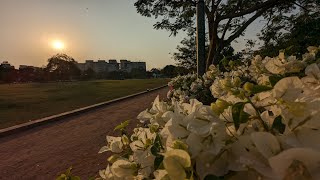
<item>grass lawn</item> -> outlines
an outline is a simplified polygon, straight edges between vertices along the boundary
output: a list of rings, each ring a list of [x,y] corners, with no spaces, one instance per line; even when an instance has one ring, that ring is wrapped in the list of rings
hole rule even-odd
[[[78,108],[113,99],[139,92],[151,88],[155,88],[165,84],[169,81],[166,79],[146,79],[142,80],[102,80],[92,81],[70,82],[44,83],[16,84],[0,84],[0,129],[23,123],[32,120],[49,116]]]

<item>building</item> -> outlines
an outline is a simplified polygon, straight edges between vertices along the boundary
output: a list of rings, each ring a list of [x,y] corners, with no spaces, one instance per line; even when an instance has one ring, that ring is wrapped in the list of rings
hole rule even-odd
[[[33,71],[38,70],[42,68],[33,66],[26,65],[19,65],[19,70],[23,70],[30,69],[35,70]]]
[[[137,69],[141,70],[146,71],[146,63],[144,62],[133,62],[126,60],[120,60],[120,70],[123,71],[130,73],[133,69]]]
[[[3,61],[0,65],[1,68],[6,69],[14,69],[14,65],[13,67],[8,61]]]
[[[96,73],[103,73],[117,71],[124,71],[129,73],[133,70],[131,69],[139,69],[145,71],[146,71],[146,63],[144,62],[133,62],[126,60],[120,60],[120,63],[116,62],[118,61],[114,59],[110,59],[108,63],[104,60],[100,60],[96,61],[92,60],[86,60],[85,63],[77,63],[78,68],[83,72],[89,69],[91,69]]]

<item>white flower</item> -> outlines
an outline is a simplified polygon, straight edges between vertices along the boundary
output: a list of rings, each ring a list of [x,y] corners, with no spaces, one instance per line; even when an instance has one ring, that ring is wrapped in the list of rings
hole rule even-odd
[[[104,153],[102,152],[110,151],[115,153],[119,153],[123,151],[123,147],[122,138],[120,137],[106,136],[107,144],[108,142],[107,146],[103,146],[99,151],[99,153]]]
[[[256,132],[251,134],[251,139],[252,141],[255,145],[257,149],[265,158],[269,158],[279,153],[281,149],[280,150],[280,145],[276,137],[271,134],[272,133],[262,132]]]
[[[166,170],[157,170],[154,172],[155,180],[170,180],[170,179]]]
[[[310,76],[316,79],[320,80],[320,70],[319,66],[315,63],[312,64],[306,67],[305,72],[306,75],[309,76]]]
[[[275,74],[284,74],[285,72],[285,68],[283,64],[280,60],[281,59],[275,58],[269,58],[269,60],[267,56],[266,60],[267,59],[268,59],[267,62],[265,65],[265,67],[270,73]]]
[[[279,141],[281,142],[281,146],[285,149],[294,148],[304,148],[302,147],[308,148],[312,148],[312,149],[320,151],[320,145],[318,142],[320,137],[320,133],[318,129],[304,128],[300,128],[292,132],[291,132],[285,135],[278,137]]]
[[[107,180],[112,180],[117,179],[113,176],[115,175],[111,172],[109,164],[106,169],[102,170],[99,171],[99,174],[102,179]]]
[[[163,166],[164,164],[165,169],[167,172],[170,179],[179,180],[183,180],[187,178],[187,175],[185,171],[185,168],[189,168],[191,165],[191,160],[189,155],[186,151],[178,149],[173,149],[173,150],[166,152],[164,155]]]
[[[280,98],[284,100],[285,101],[293,101],[297,99],[303,92],[303,84],[301,80],[297,77],[289,77],[281,79],[279,82],[278,81],[274,87],[273,92],[273,96],[276,98]]]
[[[270,158],[269,161],[270,165],[275,173],[276,173],[279,179],[283,179],[286,177],[295,177],[291,175],[294,174],[296,178],[301,179],[320,179],[320,171],[319,173],[320,165],[320,152],[312,149],[304,148],[293,148],[282,152],[279,154],[275,156]]]
[[[137,175],[137,164],[133,163],[128,160],[124,159],[120,159],[118,160],[112,164],[111,169],[111,171],[116,177],[121,178],[131,178]]]

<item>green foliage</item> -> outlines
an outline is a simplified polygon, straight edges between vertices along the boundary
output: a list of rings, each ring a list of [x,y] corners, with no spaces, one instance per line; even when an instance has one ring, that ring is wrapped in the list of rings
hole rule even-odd
[[[261,85],[254,85],[251,91],[253,94],[256,94],[261,92],[268,91],[272,89],[272,87]]]
[[[164,156],[160,154],[161,150],[165,149],[162,146],[161,139],[159,134],[157,134],[153,144],[150,150],[151,150],[152,155],[154,155],[156,157],[154,161],[154,165],[155,169],[158,169],[162,167],[163,166],[162,164],[164,157]]]
[[[274,17],[262,32],[259,38],[264,44],[257,53],[263,56],[275,56],[279,54],[279,50],[284,50],[286,54],[291,54],[296,56],[301,57],[305,50],[308,46],[312,46],[320,44],[320,9],[316,7],[320,7],[320,1],[314,0],[300,2],[303,8],[300,8],[301,13],[295,14],[290,14],[285,17]]]
[[[206,180],[223,180],[224,178],[223,177],[219,177],[214,175],[208,175],[203,179]]]
[[[239,102],[235,104],[232,107],[232,115],[234,123],[236,130],[240,129],[239,128],[241,123],[246,123],[248,120],[250,115],[247,113],[243,111],[244,107],[246,103],[247,102]]]
[[[283,132],[284,134],[285,128],[285,124],[282,123],[282,116],[277,116],[279,117],[276,117],[272,125],[272,129],[274,129],[278,131],[278,132],[282,134]]]
[[[66,172],[57,177],[56,180],[80,180],[80,178],[81,177],[77,176],[72,175],[71,170],[72,172],[72,167],[71,167],[67,169]]]
[[[114,131],[118,130],[122,132],[124,132],[125,131],[127,126],[129,125],[130,121],[131,120],[127,120],[123,122],[118,125],[114,128]]]
[[[272,86],[273,88],[275,84],[283,78],[281,75],[272,75],[274,76],[269,76],[269,80]]]

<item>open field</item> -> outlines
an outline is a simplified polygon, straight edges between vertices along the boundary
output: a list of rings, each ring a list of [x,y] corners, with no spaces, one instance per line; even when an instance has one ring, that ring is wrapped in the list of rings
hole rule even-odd
[[[155,88],[165,84],[169,81],[166,79],[145,79],[141,80],[106,80],[92,81],[70,82],[44,83],[16,84],[4,84],[0,85],[0,129],[23,123],[28,121],[60,113],[78,108],[113,99],[139,92],[151,88]]]

